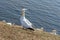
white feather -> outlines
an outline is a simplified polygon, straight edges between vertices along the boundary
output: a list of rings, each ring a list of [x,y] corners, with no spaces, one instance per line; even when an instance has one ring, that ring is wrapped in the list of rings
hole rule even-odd
[[[20,20],[23,27],[26,28],[33,28],[32,25],[32,24],[29,20],[25,18],[25,15],[22,16],[22,14]],[[22,10],[23,14],[25,14],[25,10],[28,10],[24,8]]]
[[[32,24],[29,20],[24,17],[21,17],[20,19],[21,23],[24,28],[32,28]]]
[[[12,25],[12,23],[11,23],[7,23],[5,24]]]

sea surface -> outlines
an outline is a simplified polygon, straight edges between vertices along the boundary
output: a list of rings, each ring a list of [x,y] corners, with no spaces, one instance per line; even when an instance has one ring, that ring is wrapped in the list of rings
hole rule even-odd
[[[20,23],[20,19],[21,9],[23,7],[27,9],[26,13],[26,17],[36,28],[40,28],[43,27],[45,31],[49,31],[48,32],[54,29],[58,30],[57,31],[57,34],[60,34],[60,0],[0,0],[0,21],[5,20],[8,22],[11,22],[16,24],[21,25]]]

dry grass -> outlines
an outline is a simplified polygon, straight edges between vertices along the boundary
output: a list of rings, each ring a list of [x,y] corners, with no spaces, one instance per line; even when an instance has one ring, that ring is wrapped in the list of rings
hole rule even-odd
[[[60,40],[60,36],[56,35],[58,36],[54,35],[52,35],[46,32],[40,31],[36,31],[38,30],[34,31],[26,30],[22,29],[22,27],[21,26],[13,25],[12,26],[5,24],[7,23],[1,22],[0,23],[0,40]]]

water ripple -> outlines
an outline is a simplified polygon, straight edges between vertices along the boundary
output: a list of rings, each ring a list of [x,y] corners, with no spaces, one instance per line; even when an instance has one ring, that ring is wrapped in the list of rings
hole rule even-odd
[[[46,29],[51,30],[49,29],[54,29],[58,30],[59,33],[60,31],[59,32],[60,26],[60,0],[1,0],[0,3],[0,20],[7,20],[7,21],[15,23],[20,25],[20,20],[21,8],[24,7],[28,9],[26,12],[26,18],[30,20],[36,27],[41,28],[39,27],[44,27]]]

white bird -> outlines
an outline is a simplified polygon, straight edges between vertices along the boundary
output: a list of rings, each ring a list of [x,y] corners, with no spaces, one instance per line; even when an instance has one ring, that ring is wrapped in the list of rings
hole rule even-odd
[[[52,34],[57,35],[57,31],[55,30],[51,30],[53,31],[49,33]]]
[[[12,23],[11,23],[7,23],[5,24],[12,25]]]
[[[39,28],[36,29],[39,31],[44,31],[44,28],[42,26],[39,30]]]
[[[1,21],[5,22],[7,21],[3,20]]]
[[[25,10],[28,10],[24,8],[22,10],[20,21],[21,21],[21,26],[22,24],[23,28],[29,29],[34,31],[34,30],[32,26],[32,24],[29,20],[25,18]]]

